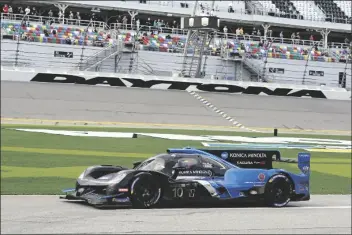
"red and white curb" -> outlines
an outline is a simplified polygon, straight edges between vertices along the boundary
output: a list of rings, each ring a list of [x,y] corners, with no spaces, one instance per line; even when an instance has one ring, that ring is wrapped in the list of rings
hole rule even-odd
[[[187,92],[196,98],[196,99],[200,101],[205,105],[212,109],[212,110],[220,115],[227,120],[233,125],[239,128],[244,129],[248,131],[257,132],[261,132],[247,127],[237,121],[232,117],[226,114],[226,113],[219,109],[211,103],[195,92],[193,91],[189,91]]]

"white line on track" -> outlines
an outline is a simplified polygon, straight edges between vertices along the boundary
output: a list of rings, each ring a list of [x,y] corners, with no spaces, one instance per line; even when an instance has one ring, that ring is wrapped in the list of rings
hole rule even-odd
[[[201,102],[205,105],[212,109],[215,112],[220,115],[228,121],[234,126],[240,128],[253,132],[261,132],[247,127],[240,123],[234,118],[230,116],[221,110],[217,108],[217,107],[207,100],[205,99],[197,93],[193,91],[188,91],[188,93]]]

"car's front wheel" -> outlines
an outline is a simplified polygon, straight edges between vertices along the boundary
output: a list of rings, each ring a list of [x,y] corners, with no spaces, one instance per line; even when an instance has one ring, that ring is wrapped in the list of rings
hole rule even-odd
[[[277,175],[272,176],[268,181],[265,187],[265,201],[267,206],[274,207],[282,207],[286,206],[289,202],[290,201],[293,190],[293,185],[290,179],[285,175],[281,174],[277,174]]]
[[[130,188],[130,197],[132,204],[133,208],[139,209],[143,209],[150,208],[156,206],[159,202],[161,198],[162,189],[160,184],[157,180],[152,174],[148,173],[144,173],[137,175],[132,181]]]

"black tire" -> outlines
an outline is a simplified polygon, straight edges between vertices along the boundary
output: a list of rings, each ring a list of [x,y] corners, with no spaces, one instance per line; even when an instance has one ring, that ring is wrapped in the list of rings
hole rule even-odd
[[[272,176],[268,181],[265,187],[265,202],[267,206],[274,207],[284,207],[290,202],[293,191],[293,185],[290,179],[285,175],[281,174],[277,174],[277,175]]]
[[[145,209],[154,207],[159,204],[161,197],[162,193],[162,189],[160,184],[158,181],[152,174],[148,173],[143,173],[136,176],[136,177],[132,179],[130,187],[130,197],[132,204],[133,208],[138,209]]]

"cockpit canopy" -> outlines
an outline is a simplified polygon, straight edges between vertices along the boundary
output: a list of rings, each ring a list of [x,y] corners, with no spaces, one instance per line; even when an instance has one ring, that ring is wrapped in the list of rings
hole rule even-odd
[[[202,172],[200,170],[213,171],[215,175],[223,175],[232,165],[210,158],[209,156],[196,154],[172,154],[161,154],[150,158],[144,161],[137,165],[134,169],[136,170],[157,171],[161,172],[165,174],[171,175],[175,167],[181,168],[185,170],[198,170],[197,173]]]

